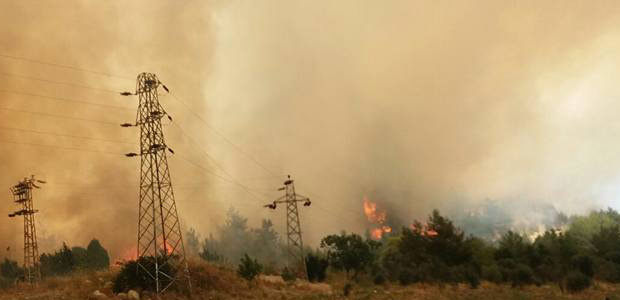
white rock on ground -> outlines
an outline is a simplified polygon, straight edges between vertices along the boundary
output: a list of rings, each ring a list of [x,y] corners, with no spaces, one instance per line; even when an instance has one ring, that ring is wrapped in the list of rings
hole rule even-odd
[[[127,299],[128,297],[126,293],[118,293],[117,296],[119,299]]]
[[[92,295],[94,298],[95,299],[107,299],[107,296],[99,291],[100,290],[95,290],[92,294]]]
[[[113,287],[113,283],[110,281],[108,281],[104,283],[104,288],[109,289],[107,288],[111,288]]]
[[[259,275],[259,280],[270,283],[279,283],[283,284],[285,283],[282,277],[277,275],[261,275],[263,274]]]
[[[129,292],[127,294],[127,298],[131,300],[140,300],[140,296],[137,292],[133,290],[129,290]]]
[[[332,293],[332,289],[330,285],[325,283],[312,283],[307,281],[301,280],[297,280],[295,284],[296,286],[306,288],[313,291],[327,294],[331,294]]]

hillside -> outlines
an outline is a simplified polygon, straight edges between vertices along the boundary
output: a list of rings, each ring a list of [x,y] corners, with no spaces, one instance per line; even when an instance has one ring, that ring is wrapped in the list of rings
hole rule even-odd
[[[277,276],[263,276],[250,287],[245,281],[237,276],[234,271],[194,260],[191,264],[193,291],[192,299],[278,299],[282,300],[293,299],[353,299],[376,300],[419,299],[423,300],[452,299],[546,299],[599,299],[620,300],[620,284],[610,284],[598,282],[585,291],[576,294],[562,293],[558,287],[553,285],[529,286],[521,288],[513,288],[508,285],[501,285],[484,282],[475,290],[463,284],[453,285],[416,284],[405,286],[394,284],[374,285],[366,278],[362,278],[358,284],[354,284],[348,297],[343,295],[345,282],[343,274],[336,273],[329,276],[326,283],[316,284],[300,281],[286,283]],[[121,295],[115,295],[111,288],[111,280],[119,269],[113,267],[110,271],[78,274],[64,277],[54,277],[46,279],[36,286],[21,284],[0,291],[0,300],[9,300],[26,299],[30,300],[117,299],[127,299]],[[164,295],[161,299],[177,300],[190,298],[171,292]],[[149,293],[143,292],[140,299],[154,299]],[[98,291],[105,295],[96,297],[93,292]]]

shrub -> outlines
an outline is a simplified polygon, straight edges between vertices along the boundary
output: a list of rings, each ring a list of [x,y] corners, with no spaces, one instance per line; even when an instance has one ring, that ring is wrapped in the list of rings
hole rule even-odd
[[[369,240],[363,240],[359,235],[342,233],[341,235],[330,235],[322,239],[321,244],[321,248],[326,248],[329,263],[335,270],[345,270],[348,280],[351,271],[353,271],[353,279],[357,279],[358,274],[366,271],[367,267],[371,266],[375,259],[374,250],[378,248],[380,244],[375,241]]]
[[[594,274],[594,262],[592,258],[592,257],[585,255],[577,255],[572,258],[571,262],[572,266],[583,274],[591,278]]]
[[[352,291],[353,285],[350,283],[346,283],[344,287],[343,288],[343,294],[346,298],[347,297],[349,296],[351,291]]]
[[[613,251],[606,253],[604,256],[605,259],[612,262],[616,264],[620,264],[620,251]]]
[[[149,274],[155,274],[155,257],[141,257],[137,260],[132,260],[125,263],[118,274],[113,280],[113,291],[116,293],[125,292],[131,289],[136,289],[153,291],[155,287],[155,279]],[[159,271],[165,273],[174,279],[176,273],[169,262],[165,264],[159,264]],[[160,276],[160,284],[165,286],[169,283],[164,276]]]
[[[247,254],[244,254],[238,267],[237,271],[238,275],[247,280],[250,285],[253,280],[262,270],[262,265],[258,263],[255,259],[251,259]]]
[[[534,277],[532,269],[528,266],[523,264],[518,264],[514,270],[512,270],[511,278],[512,286],[515,287],[520,287],[524,285],[533,283],[534,281]]]
[[[476,289],[480,284],[480,277],[478,273],[473,271],[473,270],[469,268],[465,270],[465,275],[464,273],[465,279],[472,289]]]
[[[617,264],[611,261],[604,261],[598,266],[597,273],[597,278],[608,282],[615,283],[620,283],[620,264]]]
[[[216,263],[225,263],[225,259],[222,255],[218,254],[216,250],[209,249],[205,246],[203,246],[203,250],[199,253],[199,257],[209,262]]]
[[[41,272],[43,276],[48,276],[65,275],[73,271],[76,266],[76,262],[72,252],[64,242],[62,248],[52,254],[41,254],[40,260]]]
[[[325,258],[309,253],[306,257],[306,264],[308,280],[311,282],[315,282],[316,281],[321,282],[325,280],[326,276],[326,271],[328,266],[328,262]]]
[[[378,274],[374,276],[373,283],[376,285],[383,285],[386,281],[386,279],[384,275],[382,274]]]
[[[416,283],[422,281],[422,277],[419,272],[409,269],[403,269],[400,273],[398,279],[400,284],[403,285],[408,285],[414,283]]]
[[[99,270],[108,269],[109,265],[109,256],[107,250],[103,248],[99,241],[94,238],[88,245],[86,251],[86,258],[87,268],[93,270]]]
[[[6,279],[8,283],[9,282],[13,282],[15,281],[23,274],[24,270],[18,265],[17,261],[13,261],[6,258],[5,258],[3,263],[1,264],[0,265],[0,278]]]
[[[295,273],[291,271],[288,267],[284,267],[284,268],[282,271],[281,276],[283,279],[284,280],[288,282],[293,281],[297,278],[296,277]]]
[[[499,267],[495,264],[491,264],[493,265],[483,266],[482,269],[482,278],[487,281],[495,283],[499,283],[503,281],[502,273]]]
[[[591,278],[581,272],[573,271],[568,274],[565,279],[566,289],[570,292],[579,292],[584,290],[589,287],[592,283]]]

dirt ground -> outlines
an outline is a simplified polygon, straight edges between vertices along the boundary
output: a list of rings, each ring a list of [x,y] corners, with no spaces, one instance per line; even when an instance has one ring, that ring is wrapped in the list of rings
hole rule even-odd
[[[342,276],[332,275],[328,278],[327,283],[314,284],[299,280],[294,282],[283,282],[279,276],[262,276],[251,285],[240,278],[232,271],[219,267],[203,264],[193,268],[191,299],[225,300],[234,299],[262,299],[277,300],[300,299],[315,300],[328,299],[391,300],[409,299],[432,300],[470,299],[475,300],[517,300],[536,299],[553,300],[557,299],[620,300],[620,284],[609,284],[597,282],[590,288],[578,294],[563,293],[557,286],[550,285],[513,288],[507,285],[500,285],[484,282],[476,289],[472,289],[465,285],[440,285],[418,284],[403,286],[397,284],[375,285],[369,282],[363,282],[353,285],[348,296],[343,295],[346,282]],[[37,300],[110,299],[124,299],[112,292],[111,283],[115,270],[97,273],[75,274],[70,276],[49,278],[35,285],[19,284],[0,291],[0,300],[16,300],[20,299]],[[190,299],[189,296],[168,292],[159,299],[178,300]],[[153,295],[143,292],[140,299],[154,299]],[[99,295],[95,297],[94,291],[99,291]]]

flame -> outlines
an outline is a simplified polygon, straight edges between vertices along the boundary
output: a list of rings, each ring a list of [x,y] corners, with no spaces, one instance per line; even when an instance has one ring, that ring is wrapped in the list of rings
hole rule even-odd
[[[168,255],[172,255],[173,251],[173,248],[169,245],[167,241],[164,241],[163,245],[164,247],[165,248],[161,250],[164,250],[167,254]]]
[[[126,249],[115,259],[115,263],[118,264],[122,264],[128,261],[135,260],[137,259],[138,254],[138,250],[136,245],[135,245]],[[166,241],[162,247],[161,249],[162,253],[164,250],[164,248],[168,255],[172,255],[173,253],[173,249],[167,241]]]
[[[381,239],[383,232],[381,228],[375,228],[370,231],[370,234],[373,239]]]
[[[387,216],[386,212],[382,211],[381,212],[377,211],[377,204],[369,200],[367,196],[364,196],[363,203],[363,209],[368,221],[379,226],[378,228],[374,228],[370,230],[370,236],[374,239],[381,239],[384,234],[392,231],[391,227],[384,224],[386,220]]]
[[[411,224],[410,228],[423,236],[432,237],[439,235],[439,233],[433,229],[428,228],[428,226],[427,225],[417,226],[415,224]]]
[[[137,259],[137,246],[132,246],[132,247],[125,249],[115,260],[115,264],[117,264],[121,265],[128,261],[135,260]]]
[[[435,230],[431,229],[427,229],[425,235],[430,237],[435,236],[439,235],[438,234]]]
[[[363,203],[364,211],[364,212],[367,217],[368,220],[373,223],[381,224],[385,221],[386,217],[386,213],[384,212],[377,212],[377,204],[373,202],[371,202],[365,195],[364,200],[364,205]]]

